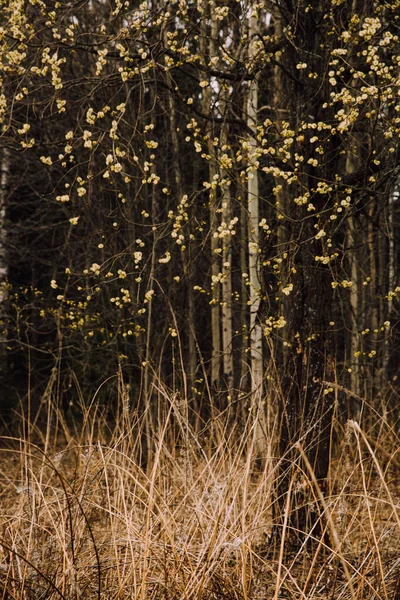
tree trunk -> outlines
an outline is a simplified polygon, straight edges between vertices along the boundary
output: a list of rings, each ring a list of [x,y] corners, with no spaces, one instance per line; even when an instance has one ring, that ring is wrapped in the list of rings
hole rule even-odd
[[[399,189],[400,185],[396,183],[394,190],[390,193],[388,202],[387,217],[388,256],[387,273],[387,292],[393,290],[395,286],[396,269],[395,268],[395,241],[394,219],[395,201],[398,200],[400,193]],[[391,336],[391,321],[393,313],[393,302],[386,298],[385,305],[385,315],[386,319],[384,347],[383,354],[383,365],[382,367],[383,375],[387,381],[390,376],[390,371],[389,367],[390,363],[391,345],[390,334]]]
[[[256,76],[249,83],[247,102],[247,125],[253,131],[253,135],[249,137],[249,164],[247,189],[248,193],[248,245],[249,279],[249,297],[250,317],[249,324],[250,330],[251,386],[252,409],[255,420],[255,433],[258,452],[262,455],[266,447],[266,426],[265,409],[263,401],[263,366],[262,329],[259,316],[260,302],[262,294],[259,273],[260,243],[259,230],[260,215],[259,210],[259,197],[258,160],[256,134],[256,129],[258,121],[258,82]],[[249,16],[249,64],[251,65],[256,53],[254,43],[258,30],[258,23],[257,14],[254,9]]]
[[[229,226],[232,219],[232,202],[230,186],[228,181],[222,188],[221,200],[222,210],[222,226],[226,235],[222,239],[222,300],[221,304],[222,334],[223,372],[226,387],[230,395],[234,387],[233,376],[233,354],[232,349],[233,333],[232,310],[232,244]],[[228,151],[227,144],[228,140],[227,129],[227,124],[224,122],[220,136],[221,142],[221,150],[223,154]],[[221,102],[222,106],[226,107],[227,100],[225,96],[227,95],[227,89],[221,92],[222,97]],[[221,179],[228,179],[228,174],[226,169],[222,168],[221,173]]]
[[[359,252],[357,252],[357,246],[356,229],[354,223],[354,217],[349,215],[347,225],[348,230],[347,234],[349,249],[349,253],[350,269],[352,285],[349,298],[350,306],[350,338],[348,355],[346,358],[351,370],[350,377],[350,386],[351,390],[356,397],[351,397],[350,412],[351,417],[358,420],[360,415],[361,405],[359,398],[361,392],[360,385],[361,381],[359,347],[359,319],[362,312],[363,296],[360,284],[359,261]]]
[[[294,227],[292,237],[296,272],[292,280],[294,290],[292,296],[285,301],[285,318],[288,324],[288,337],[290,344],[285,358],[283,388],[284,401],[281,438],[280,444],[283,470],[281,484],[279,492],[285,497],[291,480],[295,480],[292,499],[293,509],[290,519],[290,525],[294,532],[310,532],[315,523],[315,514],[308,503],[312,495],[308,485],[308,471],[302,459],[302,452],[311,466],[319,486],[324,490],[329,465],[333,400],[333,393],[325,393],[323,382],[332,379],[332,360],[329,349],[328,334],[332,302],[332,291],[329,271],[313,262],[313,250],[306,241],[314,232],[300,231],[298,227]],[[321,531],[321,523],[314,529],[314,534]]]
[[[248,214],[246,207],[242,201],[240,208],[240,229],[241,233],[240,248],[240,263],[241,283],[241,299],[240,322],[241,345],[240,352],[240,383],[239,388],[241,392],[248,392],[249,387],[248,383],[249,375],[248,352],[247,351],[249,343],[248,312],[248,293],[247,280],[242,276],[248,272],[248,250],[247,246]]]
[[[336,162],[332,160],[325,168],[313,169],[313,146],[307,142],[301,128],[304,122],[318,122],[318,111],[324,102],[324,88],[301,80],[302,74],[297,65],[301,60],[296,52],[298,47],[307,54],[307,61],[318,54],[320,45],[324,40],[319,32],[310,37],[309,32],[315,30],[315,21],[326,11],[322,0],[309,11],[302,9],[296,16],[296,30],[293,34],[294,45],[287,45],[277,64],[273,100],[279,129],[285,139],[287,129],[291,130],[291,157],[302,156],[295,179],[290,184],[284,167],[276,179],[277,199],[282,231],[280,238],[284,247],[280,249],[280,290],[278,297],[286,324],[282,390],[283,400],[280,444],[281,474],[278,491],[280,516],[284,514],[288,493],[291,488],[290,513],[288,519],[288,530],[294,538],[301,541],[311,533],[318,536],[325,527],[319,516],[320,505],[316,505],[312,481],[314,476],[323,494],[329,465],[334,394],[325,389],[324,381],[332,379],[332,358],[329,337],[329,324],[332,318],[332,282],[329,266],[315,259],[324,254],[323,240],[330,223],[325,221],[324,212],[327,196],[316,192],[318,181],[333,180]],[[288,10],[280,8],[274,16],[276,30],[283,31],[291,17]],[[298,197],[312,197],[318,222],[307,216],[307,211]],[[313,65],[308,65],[309,70],[313,72]]]
[[[186,251],[181,253],[181,256],[186,283],[186,291],[185,322],[187,345],[187,349],[185,353],[187,388],[191,394],[194,386],[196,375],[197,364],[195,320],[194,299],[193,287],[194,283],[193,275],[192,260],[189,246]],[[175,103],[171,92],[168,96],[168,105],[170,113],[170,130],[174,159],[172,163],[174,167],[175,192],[179,203],[183,196],[182,180],[179,156],[179,142],[177,132]],[[172,78],[168,72],[167,80],[170,87],[172,87]]]
[[[6,221],[6,216],[8,189],[9,183],[11,162],[10,157],[10,152],[8,148],[3,148],[2,152],[0,168],[0,375],[4,376],[7,370],[7,352],[6,348],[7,340],[7,334],[3,319],[5,314],[4,307],[7,295],[8,263],[6,245],[7,238]]]
[[[220,377],[221,355],[221,326],[220,285],[219,281],[220,267],[218,228],[217,197],[216,187],[210,187],[209,194],[211,269],[211,298],[210,302],[211,312],[211,336],[212,340],[211,351],[211,385],[218,389]],[[208,10],[212,16],[215,3],[205,0],[202,4],[202,20],[200,45],[201,49],[200,53],[203,58],[208,55],[211,60],[216,54],[215,46],[218,33],[218,22],[212,19],[211,31],[208,32],[207,20]],[[211,130],[208,134],[209,176],[209,183],[213,183],[217,174],[215,148],[213,144],[214,129],[211,125]],[[202,109],[203,113],[212,119],[212,89],[208,86],[203,88]]]

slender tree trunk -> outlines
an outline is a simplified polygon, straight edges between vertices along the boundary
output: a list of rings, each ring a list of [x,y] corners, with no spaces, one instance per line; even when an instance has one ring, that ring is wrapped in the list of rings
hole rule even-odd
[[[350,335],[349,350],[347,358],[347,362],[350,366],[351,370],[350,383],[351,391],[358,397],[361,392],[360,386],[361,376],[360,372],[359,337],[359,319],[363,302],[362,291],[360,284],[360,275],[358,266],[359,254],[357,251],[357,245],[356,230],[353,216],[349,215],[347,223],[347,236],[349,249],[348,249],[350,265],[350,269],[352,285],[349,297],[350,307]],[[356,398],[351,399],[350,413],[353,418],[358,419],[361,406],[360,401]]]
[[[185,275],[187,279],[186,291],[187,295],[186,316],[187,352],[186,364],[187,366],[187,381],[188,389],[192,394],[192,391],[195,387],[195,383],[197,367],[196,336],[195,301],[194,303],[193,285],[195,272],[193,267],[192,258],[189,252],[184,258],[184,263]]]
[[[229,156],[228,139],[228,124],[224,122],[221,129],[220,137],[221,153],[220,160],[222,164],[221,169],[221,178],[228,180],[222,187],[221,197],[222,215],[222,227],[225,234],[222,240],[222,299],[221,303],[222,337],[223,369],[225,384],[229,394],[232,392],[234,386],[233,375],[233,349],[232,345],[233,339],[232,302],[232,241],[229,226],[232,220],[232,201],[230,184],[228,171],[224,164]],[[221,113],[226,114],[228,99],[229,89],[226,85],[220,92]]]
[[[7,368],[7,353],[6,349],[7,335],[3,324],[4,314],[4,304],[7,298],[7,293],[8,263],[6,247],[7,236],[6,223],[6,214],[8,189],[11,163],[9,148],[3,148],[2,153],[0,167],[0,375],[5,375]]]
[[[217,388],[219,385],[222,349],[221,344],[221,308],[220,304],[221,300],[220,294],[221,292],[219,280],[220,268],[219,242],[218,231],[217,194],[215,187],[210,187],[209,194],[211,267],[211,298],[210,302],[211,312],[211,335],[212,339],[211,372],[211,384]],[[212,16],[215,4],[213,0],[203,0],[202,5],[202,16],[201,39],[200,43],[201,49],[200,54],[203,58],[209,55],[211,60],[216,54],[216,41],[218,33],[218,22]],[[213,143],[214,131],[213,127],[209,133],[208,143],[209,167],[209,183],[214,183],[217,173],[215,150]],[[203,89],[202,112],[212,118],[212,89],[208,86]],[[208,15],[211,20],[211,30],[209,33],[207,25]]]
[[[379,218],[379,226],[377,234],[378,252],[378,278],[377,282],[378,288],[378,295],[377,299],[378,305],[378,333],[376,334],[377,350],[379,349],[378,356],[378,362],[376,366],[376,383],[378,395],[382,393],[386,380],[385,359],[386,343],[385,345],[386,335],[386,330],[382,331],[382,328],[387,320],[387,314],[385,298],[388,292],[388,281],[390,268],[389,241],[387,235],[389,221],[388,220],[388,215],[390,211],[390,201],[391,193],[389,189],[386,194],[388,200],[386,205]]]
[[[378,265],[380,244],[375,234],[375,226],[374,222],[373,205],[370,208],[370,219],[368,223],[368,231],[367,240],[368,244],[369,264],[370,269],[369,274],[370,280],[368,288],[370,301],[369,304],[369,326],[370,332],[367,347],[367,351],[376,350],[379,337],[378,331],[379,317],[379,276]],[[376,367],[377,360],[375,357],[374,361],[375,365],[371,364],[368,366],[369,378],[369,383],[368,396],[373,397],[377,391],[378,387],[378,373]]]
[[[249,339],[249,329],[248,292],[247,279],[242,275],[247,273],[248,269],[248,245],[247,241],[248,219],[248,212],[242,201],[240,208],[240,228],[241,232],[240,249],[240,261],[241,283],[241,299],[240,322],[241,344],[240,355],[241,359],[240,380],[240,389],[243,393],[248,391],[249,369],[248,353]]]
[[[266,446],[266,422],[265,409],[263,401],[263,363],[262,330],[259,314],[262,293],[259,275],[260,242],[259,231],[260,216],[259,211],[259,195],[258,162],[256,134],[256,129],[258,121],[258,82],[256,77],[249,82],[247,102],[247,125],[253,131],[253,135],[249,137],[249,156],[251,166],[248,173],[248,213],[249,217],[248,238],[249,283],[250,331],[251,383],[252,407],[256,421],[255,433],[258,451],[262,454]],[[249,16],[249,60],[250,66],[255,56],[255,48],[254,43],[258,30],[258,23],[257,14],[254,9]]]
[[[220,294],[221,290],[219,281],[220,267],[219,244],[217,234],[218,224],[219,224],[217,211],[217,198],[216,189],[211,189],[209,197],[210,225],[211,241],[211,298],[210,302],[211,310],[212,357],[211,358],[211,384],[218,388],[220,376],[221,356],[221,333],[220,329],[221,323],[221,314],[220,307],[221,298]],[[216,174],[215,163],[210,164],[209,174],[211,182]]]
[[[397,184],[393,192],[390,194],[387,212],[387,225],[388,251],[387,280],[387,291],[393,290],[395,286],[395,276],[396,272],[395,265],[395,235],[393,219],[394,219],[394,212],[395,200],[399,198],[400,194],[399,188],[399,184]],[[383,362],[382,369],[384,378],[388,381],[390,374],[389,369],[391,345],[390,342],[391,321],[393,313],[393,302],[387,299],[385,300],[385,320],[390,324],[385,326],[385,336],[383,356]]]
[[[190,247],[185,251],[181,255],[186,282],[186,296],[187,300],[185,309],[186,340],[187,338],[186,369],[187,385],[190,392],[194,386],[197,365],[195,317],[193,286],[193,272],[190,253]],[[183,195],[182,181],[179,154],[179,144],[177,132],[175,103],[172,94],[168,95],[168,105],[170,113],[170,131],[174,157],[173,163],[174,167],[175,191],[179,202]],[[167,74],[167,81],[172,88],[172,80],[169,74]]]
[[[145,419],[145,428],[146,438],[143,446],[145,450],[146,459],[148,460],[153,447],[153,432],[157,430],[157,408],[152,401],[152,394],[151,379],[154,367],[152,365],[153,354],[154,350],[153,345],[153,299],[151,296],[146,305],[147,315],[146,334],[145,357],[143,372],[142,396],[146,414]],[[152,232],[152,245],[150,261],[150,269],[146,293],[151,292],[154,288],[155,281],[154,277],[155,273],[155,266],[157,247],[157,234],[155,226],[159,217],[155,187],[153,185],[148,197],[151,204],[151,217],[154,228]],[[151,112],[151,121],[154,126],[154,112]],[[154,166],[151,166],[151,173],[155,173]],[[151,101],[153,104],[153,97]]]
[[[223,240],[223,252],[222,256],[223,264],[222,297],[222,341],[223,363],[223,370],[225,383],[229,393],[232,391],[234,383],[233,380],[233,351],[232,343],[233,339],[232,316],[232,279],[231,275],[232,247],[229,235]],[[229,188],[225,190],[222,198],[223,208],[222,216],[223,222],[228,223],[231,219],[231,196]]]
[[[351,370],[350,385],[354,394],[360,398],[352,397],[350,401],[349,411],[352,418],[359,420],[362,406],[361,398],[366,392],[366,380],[362,355],[364,344],[361,334],[365,327],[372,328],[365,318],[365,308],[369,306],[374,319],[374,308],[371,306],[371,283],[367,286],[363,286],[363,276],[362,271],[369,249],[370,261],[370,268],[375,272],[374,263],[375,259],[373,247],[369,244],[368,251],[364,247],[364,233],[362,229],[362,216],[357,221],[351,213],[347,220],[347,234],[349,245],[349,254],[350,270],[352,285],[349,298],[350,304],[350,336],[348,357]],[[345,170],[348,175],[355,173],[361,168],[363,160],[362,151],[362,133],[353,133],[346,154]],[[362,14],[367,17],[371,10],[371,0],[352,0],[348,19],[350,20],[352,16]],[[372,232],[368,225],[367,241],[371,238]],[[371,278],[375,281],[374,272]],[[372,286],[375,290],[375,285],[373,281]]]

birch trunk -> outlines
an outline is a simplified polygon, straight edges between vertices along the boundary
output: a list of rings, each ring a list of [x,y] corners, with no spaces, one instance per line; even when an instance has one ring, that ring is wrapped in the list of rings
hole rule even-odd
[[[210,234],[211,264],[211,298],[210,302],[211,312],[211,336],[212,340],[211,361],[211,384],[217,388],[219,384],[221,357],[221,333],[220,328],[221,324],[220,287],[219,280],[220,266],[218,228],[217,197],[216,189],[211,187],[209,193]],[[215,45],[218,33],[218,22],[212,18],[215,5],[214,1],[203,0],[201,5],[202,17],[200,52],[201,57],[209,55],[211,60],[216,54]],[[215,151],[213,143],[214,129],[212,126],[208,137],[209,172],[209,183],[213,183],[217,174]],[[205,115],[212,117],[212,91],[209,86],[203,89],[202,110]],[[207,32],[208,8],[210,12],[211,26],[211,33]]]
[[[262,342],[262,330],[259,315],[261,288],[258,267],[260,250],[259,241],[259,190],[256,133],[258,105],[258,83],[256,78],[250,81],[247,100],[247,125],[253,132],[253,136],[249,137],[249,154],[251,166],[249,170],[247,187],[248,195],[248,212],[249,218],[248,241],[249,272],[250,340],[251,374],[251,384],[252,406],[256,420],[255,430],[258,450],[262,453],[265,448],[265,411],[263,403],[263,365]],[[249,17],[249,64],[251,65],[255,57],[254,38],[258,32],[257,15],[254,10]]]
[[[232,202],[229,175],[226,168],[222,167],[221,172],[221,176],[223,180],[227,180],[222,189],[221,201],[222,209],[222,226],[226,235],[222,238],[222,269],[223,267],[221,314],[222,322],[222,341],[223,369],[225,384],[230,395],[234,387],[233,374],[233,357],[232,346],[233,334],[232,311],[232,243],[229,225],[232,219]],[[222,155],[228,152],[228,127],[225,121],[222,126],[220,137]],[[227,86],[221,91],[221,112],[226,114],[229,89]]]

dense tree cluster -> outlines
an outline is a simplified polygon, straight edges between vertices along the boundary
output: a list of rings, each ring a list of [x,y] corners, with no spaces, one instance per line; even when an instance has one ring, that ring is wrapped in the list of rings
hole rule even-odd
[[[48,381],[57,380],[57,396],[73,402],[80,389],[85,399],[104,383],[98,396],[108,398],[114,382],[104,384],[121,368],[134,404],[154,411],[155,424],[159,408],[157,381],[181,392],[191,410],[202,419],[217,401],[221,407],[232,406],[236,414],[249,405],[254,412],[262,439],[278,413],[283,417],[282,452],[301,442],[318,478],[326,476],[332,412],[343,387],[351,391],[351,413],[359,412],[359,397],[373,397],[395,377],[398,345],[399,244],[400,0],[264,0],[260,1],[178,0],[125,1],[119,0],[1,0],[0,47],[0,199],[1,367],[6,393],[3,403],[12,403],[29,387],[33,404],[53,396]]]

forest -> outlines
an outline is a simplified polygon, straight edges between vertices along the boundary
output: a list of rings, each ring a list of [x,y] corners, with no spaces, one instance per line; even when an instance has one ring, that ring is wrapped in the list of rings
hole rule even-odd
[[[400,600],[400,143],[400,0],[0,0],[0,599],[5,600],[151,599],[156,600]]]

